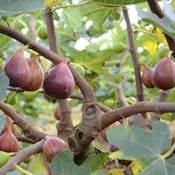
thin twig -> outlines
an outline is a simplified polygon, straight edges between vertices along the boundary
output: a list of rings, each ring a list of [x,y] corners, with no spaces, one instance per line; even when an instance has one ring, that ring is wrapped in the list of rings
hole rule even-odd
[[[32,125],[30,125],[28,121],[27,121],[17,113],[16,112],[12,107],[5,103],[4,102],[0,102],[0,109],[12,119],[16,125],[18,125],[22,130],[26,136],[27,137],[28,137],[36,141],[43,139],[46,135],[46,134],[32,127]]]
[[[16,136],[17,140],[23,142],[30,143],[34,144],[32,143],[36,143],[34,140],[24,136]]]
[[[142,84],[140,71],[139,58],[138,53],[137,53],[134,41],[134,38],[132,29],[129,17],[127,8],[125,7],[123,7],[123,12],[125,20],[127,27],[129,43],[130,47],[129,50],[131,54],[134,67],[135,77],[136,83],[137,97],[138,101],[144,101],[143,91],[143,87]]]

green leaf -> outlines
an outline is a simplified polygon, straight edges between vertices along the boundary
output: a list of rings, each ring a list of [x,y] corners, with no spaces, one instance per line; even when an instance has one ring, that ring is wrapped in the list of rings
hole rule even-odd
[[[166,153],[163,152],[167,151],[170,147],[171,145],[170,132],[168,127],[165,123],[161,122],[154,122],[152,125],[152,129],[151,131],[133,126],[120,126],[116,128],[111,129],[108,134],[108,138],[110,143],[115,144],[123,151],[124,155],[132,159],[137,159],[144,162],[145,166],[145,167],[141,175],[174,175],[175,169],[175,156],[171,157],[170,159],[166,159]]]
[[[80,166],[76,165],[73,161],[73,156],[71,152],[67,150],[65,151],[64,151],[55,157],[54,158],[51,164],[51,169],[52,175],[58,175],[59,172],[59,175],[89,175],[94,172],[98,170],[103,166],[107,159],[107,155],[109,154],[103,153],[95,155],[90,155],[84,163]]]
[[[147,0],[94,0],[92,1],[99,2],[109,5],[110,4],[117,5],[121,5],[134,4],[144,2]]]
[[[154,160],[151,164],[149,164],[141,174],[142,175],[174,175],[175,171],[175,156],[174,156],[170,159],[158,159]]]
[[[4,99],[6,95],[6,91],[8,87],[9,81],[8,77],[7,77],[1,67],[0,69],[0,83],[1,81],[0,86],[0,101]]]
[[[1,0],[0,3],[0,17],[3,16],[13,16],[21,13],[28,12],[36,10],[39,10],[44,9],[44,0],[29,0],[31,1],[27,0]]]
[[[142,20],[152,24],[161,29],[166,33],[173,37],[175,37],[175,25],[173,21],[169,18],[166,16],[165,16],[162,18],[161,19],[154,14],[153,13],[144,11],[137,7],[137,10],[138,14],[142,19]]]
[[[122,125],[116,128],[112,128],[109,132],[108,135],[109,143],[114,144],[118,147],[123,151],[124,155],[129,157],[147,161],[151,161],[157,159],[165,150],[169,148],[171,144],[170,133],[168,127],[165,123],[159,122],[155,122],[152,126],[152,131],[137,127],[133,126],[124,126]]]
[[[11,40],[11,38],[5,35],[1,34],[0,35],[0,49],[1,51],[7,48],[7,47]]]
[[[42,153],[38,153],[40,154],[35,155],[29,165],[28,170],[30,172],[34,174],[41,175],[48,175],[48,167],[46,165],[43,154]]]
[[[9,153],[1,151],[0,152],[0,167],[1,167],[8,162],[8,160],[15,154],[13,153]]]

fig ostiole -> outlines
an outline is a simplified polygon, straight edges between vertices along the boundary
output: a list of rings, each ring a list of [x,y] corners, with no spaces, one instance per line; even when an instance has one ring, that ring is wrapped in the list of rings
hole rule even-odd
[[[170,89],[174,87],[175,85],[175,64],[173,60],[172,61],[171,57],[168,56],[164,58],[158,62],[154,69],[152,77],[153,82],[156,87],[165,91]]]
[[[16,53],[5,66],[4,70],[10,81],[10,86],[15,87],[20,87],[22,82],[24,82],[27,77],[29,73],[29,67],[26,60],[24,56],[24,50],[23,48],[19,50]]]
[[[75,87],[75,83],[74,78],[68,66],[68,62],[67,61],[63,61],[50,70],[46,76],[43,83],[43,88],[46,94],[50,95],[52,97],[61,99],[65,99],[69,97],[69,96],[73,94]]]
[[[47,161],[50,162],[51,162],[52,158],[57,155],[65,149],[69,147],[68,146],[61,138],[54,136],[48,136],[46,139],[46,140],[43,145],[43,152]]]
[[[147,66],[145,66],[142,73],[142,80],[144,85],[149,88],[153,88],[156,86],[154,86],[152,78],[153,72],[154,71],[153,68],[151,68]]]
[[[39,62],[37,57],[35,57],[31,58],[28,62],[29,70],[30,71],[28,75],[24,81],[21,85],[21,87],[23,90],[30,91],[35,91],[39,89],[42,85],[44,78],[44,73],[42,68]]]

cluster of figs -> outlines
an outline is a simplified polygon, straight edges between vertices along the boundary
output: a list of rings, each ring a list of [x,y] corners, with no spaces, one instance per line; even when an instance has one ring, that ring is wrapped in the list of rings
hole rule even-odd
[[[49,71],[45,77],[41,66],[38,60],[38,56],[33,57],[27,61],[25,58],[24,52],[24,48],[21,49],[17,51],[17,52],[10,60],[5,66],[5,72],[8,77],[10,82],[10,86],[15,87],[19,87],[26,91],[35,91],[43,87],[44,90],[46,94],[50,95],[51,97],[63,99],[68,98],[74,91],[75,87],[75,83],[74,78],[68,66],[69,62],[65,60],[58,64]]]
[[[167,56],[159,61],[154,68],[153,68],[146,66],[144,68],[142,74],[142,80],[145,86],[149,88],[153,88],[156,87],[160,89],[165,91],[168,90],[173,89],[171,88],[175,87],[175,63],[172,59],[171,56]]]
[[[9,153],[14,153],[19,151],[20,147],[20,143],[16,137],[16,136],[14,133],[13,121],[7,116],[6,117],[6,123],[3,130],[2,131],[0,135],[0,151],[6,152]],[[68,145],[60,138],[56,136],[47,136],[44,143],[42,148],[43,152],[44,155],[47,162],[51,162],[52,158],[57,155],[65,149],[68,148]]]
[[[35,91],[43,87],[45,93],[52,97],[57,98],[64,99],[69,97],[74,92],[75,88],[75,83],[74,78],[70,70],[68,65],[68,61],[63,61],[55,66],[44,76],[44,72],[39,62],[39,56],[35,56],[29,59],[25,59],[25,48],[20,48],[16,53],[7,63],[4,68],[5,72],[9,79],[9,85],[12,87],[18,87],[26,91]],[[0,151],[8,152],[9,153],[14,152],[18,152],[20,148],[19,142],[14,133],[13,122],[6,116],[7,120],[3,130],[0,134]],[[51,162],[52,158],[63,150],[69,146],[60,138],[55,136],[47,136],[43,145],[43,152],[47,161],[47,162]]]

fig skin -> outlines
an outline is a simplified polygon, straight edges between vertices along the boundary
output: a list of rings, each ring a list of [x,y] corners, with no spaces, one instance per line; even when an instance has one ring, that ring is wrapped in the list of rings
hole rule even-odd
[[[7,131],[6,129],[0,137],[0,149],[1,151],[10,152],[17,152],[19,149],[19,145],[18,141],[10,129],[7,129]]]
[[[43,88],[46,94],[50,95],[52,97],[61,99],[65,99],[69,97],[69,96],[73,94],[75,87],[75,83],[74,78],[71,72],[68,67],[68,63],[67,61],[63,61],[50,70],[46,76],[43,83]]]
[[[9,85],[13,87],[20,87],[22,82],[24,82],[27,77],[29,73],[29,68],[26,60],[24,56],[24,49],[21,49],[16,52],[16,53],[5,66],[4,70],[10,81]]]
[[[172,61],[171,57],[168,56],[159,61],[155,67],[155,69],[154,69],[152,78],[153,82],[156,87],[165,91],[170,89],[174,87],[175,85],[175,64],[173,60]]]
[[[151,68],[147,66],[145,66],[142,73],[142,80],[144,85],[148,88],[154,88],[155,87],[153,83],[152,77],[153,75],[153,70],[154,72],[153,68]]]
[[[37,57],[33,57],[35,58],[31,58],[28,62],[29,69],[30,71],[25,81],[22,83],[21,87],[23,90],[30,91],[35,91],[39,89],[42,85],[44,78],[44,73],[42,68],[39,62]]]
[[[65,149],[69,147],[68,146],[61,138],[54,136],[48,136],[46,139],[46,140],[43,145],[43,152],[47,161],[50,162],[51,162],[52,158],[57,155]]]

